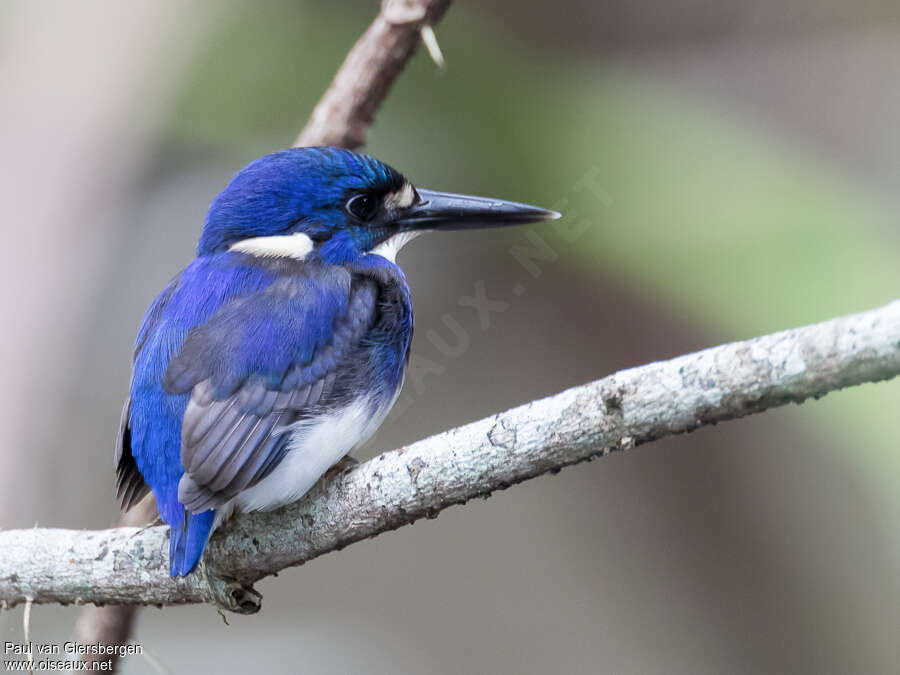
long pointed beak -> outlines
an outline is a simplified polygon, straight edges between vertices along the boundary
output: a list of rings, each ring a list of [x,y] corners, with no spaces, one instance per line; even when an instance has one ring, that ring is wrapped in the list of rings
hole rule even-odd
[[[533,206],[503,200],[425,190],[419,190],[420,202],[406,210],[395,222],[407,230],[461,230],[523,224],[556,219],[560,217],[559,213]]]

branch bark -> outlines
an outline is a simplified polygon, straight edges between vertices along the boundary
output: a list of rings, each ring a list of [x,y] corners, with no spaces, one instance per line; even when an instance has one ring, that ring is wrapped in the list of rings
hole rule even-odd
[[[130,638],[138,606],[121,604],[105,606],[86,606],[80,613],[74,629],[74,641],[79,644],[86,645],[100,644],[109,646],[126,644]],[[145,527],[159,519],[155,500],[152,495],[148,495],[121,516],[119,525],[126,527]],[[90,653],[79,656],[79,661],[88,663],[90,669],[114,672],[122,654],[116,650],[106,654]]]
[[[295,141],[295,146],[329,145],[354,149],[364,146],[366,133],[391,86],[419,45],[422,28],[438,22],[450,4],[451,0],[384,0],[381,10],[365,33],[352,48],[327,90],[314,109],[310,119]]]
[[[7,607],[21,602],[168,604],[214,602],[227,609],[248,614],[259,609],[259,597],[251,586],[258,579],[424,517],[434,517],[445,508],[582,461],[725,420],[741,417],[862,383],[890,379],[900,374],[900,300],[881,308],[633,368],[382,454],[317,486],[305,499],[276,511],[241,515],[213,536],[202,572],[183,579],[169,579],[166,556],[168,531],[163,526],[146,529],[126,528],[92,532],[43,529],[0,531],[0,602]]]

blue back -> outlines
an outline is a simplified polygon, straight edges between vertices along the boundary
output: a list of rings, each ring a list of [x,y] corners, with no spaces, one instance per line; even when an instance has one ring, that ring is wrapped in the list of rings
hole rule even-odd
[[[260,290],[271,284],[275,276],[263,268],[240,265],[239,254],[226,253],[214,256],[197,258],[159,295],[148,310],[138,334],[130,395],[132,402],[130,425],[132,451],[145,480],[153,488],[163,520],[171,524],[181,521],[183,508],[177,499],[177,486],[183,472],[180,459],[181,423],[190,392],[173,395],[163,391],[162,383],[170,361],[179,351],[189,331],[207,320],[227,301],[238,295]]]

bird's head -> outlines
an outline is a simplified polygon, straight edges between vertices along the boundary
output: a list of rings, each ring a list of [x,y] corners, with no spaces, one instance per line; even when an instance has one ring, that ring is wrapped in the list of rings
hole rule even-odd
[[[317,258],[331,264],[345,264],[371,252],[380,253],[391,259],[404,243],[422,231],[465,229],[527,223],[560,217],[556,212],[506,201],[417,189],[393,168],[373,158],[346,150],[322,147],[284,150],[259,158],[239,171],[213,202],[209,210],[199,244],[198,255],[207,255],[228,250],[269,257]]]

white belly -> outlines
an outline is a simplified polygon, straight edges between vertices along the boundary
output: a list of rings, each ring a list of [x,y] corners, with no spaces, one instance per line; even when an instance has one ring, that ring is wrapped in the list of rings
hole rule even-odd
[[[341,410],[327,416],[296,422],[283,433],[291,434],[287,454],[266,478],[236,496],[218,510],[215,526],[231,515],[233,510],[242,511],[269,510],[297,500],[310,490],[326,471],[347,454],[367,441],[382,423],[393,405],[393,399],[372,414],[372,407],[367,399],[360,398]]]

